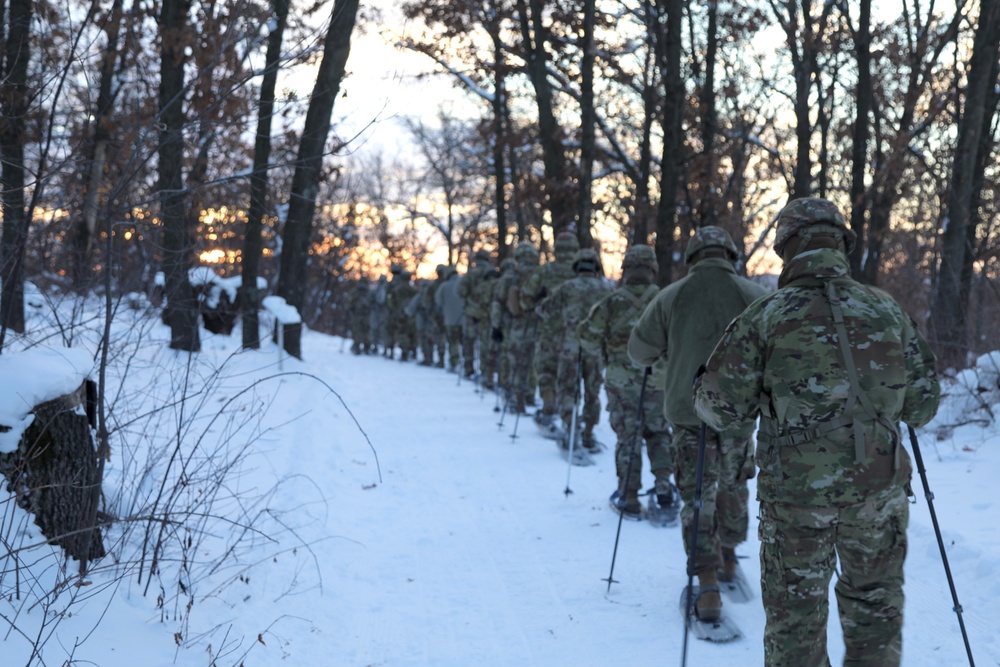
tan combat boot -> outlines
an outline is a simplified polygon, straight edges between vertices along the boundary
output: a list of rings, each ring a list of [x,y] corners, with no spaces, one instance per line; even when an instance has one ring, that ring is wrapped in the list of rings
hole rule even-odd
[[[738,564],[738,560],[734,548],[722,547],[721,551],[722,557],[722,569],[719,574],[719,579],[724,582],[730,582],[735,581]]]
[[[699,593],[695,605],[696,616],[701,620],[712,621],[719,619],[721,615],[722,603],[718,582],[716,569],[713,567],[702,570],[697,573],[699,584]]]

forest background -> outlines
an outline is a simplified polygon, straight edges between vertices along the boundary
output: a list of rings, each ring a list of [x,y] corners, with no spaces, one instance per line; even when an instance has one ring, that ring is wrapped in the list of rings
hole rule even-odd
[[[567,228],[600,250],[611,275],[628,244],[647,241],[656,247],[663,285],[684,274],[678,257],[692,230],[708,223],[728,228],[738,243],[744,273],[774,272],[777,262],[768,247],[774,213],[791,197],[822,196],[839,203],[860,239],[851,259],[854,276],[892,292],[928,333],[944,365],[963,367],[972,354],[998,348],[998,172],[996,167],[1000,10],[997,0],[942,2],[776,0],[698,3],[681,0],[476,1],[419,0],[383,10],[352,0],[324,3],[169,0],[58,3],[6,0],[1,3],[0,140],[3,212],[0,339],[24,329],[23,292],[26,279],[48,292],[124,294],[162,289],[172,348],[198,350],[198,291],[189,270],[202,265],[239,281],[243,320],[253,325],[262,293],[281,295],[313,329],[344,334],[343,298],[357,277],[382,273],[394,262],[426,277],[437,262],[464,267],[475,248],[486,247],[502,260],[520,240],[537,244],[548,257],[554,236]],[[368,128],[357,117],[391,95],[369,68],[387,49],[416,66],[405,76],[441,78],[455,88],[436,109],[426,95],[399,106],[428,115],[372,111]],[[283,338],[287,351],[302,357],[294,325]],[[244,347],[259,346],[257,326],[243,326]],[[404,98],[409,88],[398,80],[390,85]]]

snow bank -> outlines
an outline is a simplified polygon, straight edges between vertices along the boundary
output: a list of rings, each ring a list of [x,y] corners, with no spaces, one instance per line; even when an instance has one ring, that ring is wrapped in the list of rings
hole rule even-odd
[[[933,420],[926,426],[926,430],[936,433],[938,441],[954,437],[956,430],[969,428],[986,429],[997,427],[997,416],[1000,412],[1000,351],[994,351],[977,357],[974,365],[957,373],[954,378],[944,378],[941,383],[942,391],[942,400],[937,414]]]

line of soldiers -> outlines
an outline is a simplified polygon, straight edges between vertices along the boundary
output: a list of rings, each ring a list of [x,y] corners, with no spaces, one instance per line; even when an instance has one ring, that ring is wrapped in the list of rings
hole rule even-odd
[[[778,214],[776,249],[785,263],[776,293],[736,274],[737,248],[727,231],[710,225],[695,231],[684,252],[689,274],[661,290],[656,287],[658,264],[652,247],[637,244],[626,252],[617,289],[604,279],[599,256],[566,232],[555,238],[555,260],[542,264],[536,247],[523,241],[497,270],[488,251],[479,250],[467,275],[439,266],[437,279],[407,293],[404,314],[415,320],[425,364],[446,365],[501,395],[507,410],[521,414],[542,399],[532,418],[543,434],[577,438],[570,425],[580,415],[580,443],[585,450],[601,451],[594,437],[603,383],[616,444],[616,509],[625,516],[640,517],[643,444],[655,482],[650,494],[662,508],[682,499],[682,535],[690,575],[700,579],[694,613],[702,620],[719,619],[723,607],[718,582],[737,576],[736,547],[748,538],[748,482],[759,464],[760,534],[766,665],[830,665],[826,652],[827,591],[837,558],[843,566],[836,588],[849,664],[898,666],[901,652],[902,582],[910,466],[899,432],[900,418],[917,427],[932,418],[939,399],[933,355],[909,318],[888,295],[850,280],[846,255],[855,239],[839,211],[827,199],[807,198],[792,201]],[[365,322],[377,319],[359,304],[355,334],[356,353],[403,348],[403,360],[417,356],[397,324],[372,347]],[[698,454],[705,447],[700,499],[696,499]],[[751,439],[758,415],[761,421],[757,453]],[[359,284],[357,294],[377,294],[380,288]],[[700,500],[697,535],[692,522],[696,500]]]

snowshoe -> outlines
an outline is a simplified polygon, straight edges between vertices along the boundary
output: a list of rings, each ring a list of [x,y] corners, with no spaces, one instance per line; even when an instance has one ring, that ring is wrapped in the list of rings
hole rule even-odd
[[[739,638],[742,634],[737,625],[728,617],[723,609],[719,618],[711,621],[698,618],[696,612],[696,602],[700,592],[699,587],[694,584],[689,597],[687,585],[682,589],[679,604],[680,612],[687,620],[688,629],[699,639],[719,643],[729,642]]]
[[[612,509],[619,513],[623,518],[631,520],[638,521],[642,519],[642,507],[637,499],[631,502],[622,497],[620,491],[616,489],[609,498],[609,503]]]
[[[682,503],[677,489],[672,484],[670,493],[664,494],[658,494],[653,491],[648,492],[648,500],[642,516],[655,527],[672,527],[679,524],[679,515]]]

